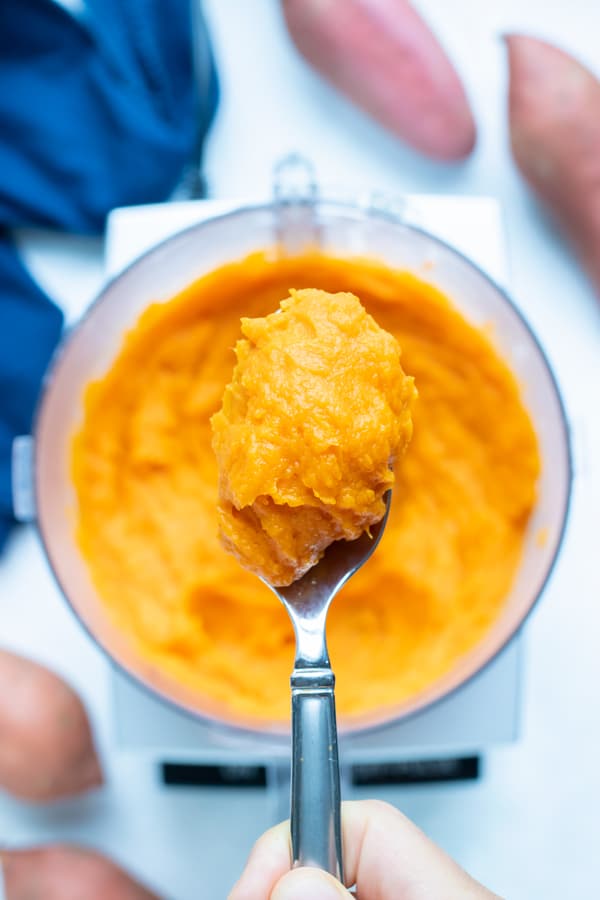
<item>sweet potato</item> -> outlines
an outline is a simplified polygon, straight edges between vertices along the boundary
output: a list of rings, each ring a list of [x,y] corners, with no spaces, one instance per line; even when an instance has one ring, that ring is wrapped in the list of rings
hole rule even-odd
[[[0,650],[0,786],[19,798],[34,802],[44,802],[65,797],[98,786],[102,781],[100,765],[95,751],[89,722],[81,701],[74,691],[57,676],[42,666],[5,650]]]
[[[158,900],[157,896],[137,882],[122,869],[102,855],[80,847],[61,845],[50,845],[28,849],[3,851],[1,855],[4,879],[5,900]]]
[[[385,126],[417,149],[433,157],[445,160],[465,158],[473,149],[476,134],[474,121],[459,77],[436,39],[413,7],[405,0],[282,0],[283,10],[289,32],[299,51],[322,75]]]
[[[596,290],[600,295],[600,81],[584,66],[565,52],[543,41],[523,35],[508,35],[507,40],[510,79],[509,98],[510,137],[513,156],[522,174],[537,194],[552,212],[571,240],[591,278]]]

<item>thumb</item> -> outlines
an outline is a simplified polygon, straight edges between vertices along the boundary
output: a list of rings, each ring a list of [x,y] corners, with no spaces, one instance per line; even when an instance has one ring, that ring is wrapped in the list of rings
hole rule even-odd
[[[315,900],[349,900],[350,894],[339,881],[329,874],[315,868],[307,867],[300,867],[287,872],[277,883],[271,895],[270,900]]]

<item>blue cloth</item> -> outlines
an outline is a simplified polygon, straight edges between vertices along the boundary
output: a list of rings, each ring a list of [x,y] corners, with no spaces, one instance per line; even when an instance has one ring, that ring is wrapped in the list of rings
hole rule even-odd
[[[12,519],[10,495],[10,448],[13,436],[29,430],[42,376],[61,333],[62,315],[26,272],[10,239],[10,228],[35,225],[82,233],[101,233],[108,211],[115,206],[167,200],[188,164],[199,169],[204,138],[218,101],[218,84],[206,32],[199,17],[193,32],[190,0],[86,0],[82,14],[76,16],[51,0],[0,0],[0,549],[6,538]]]

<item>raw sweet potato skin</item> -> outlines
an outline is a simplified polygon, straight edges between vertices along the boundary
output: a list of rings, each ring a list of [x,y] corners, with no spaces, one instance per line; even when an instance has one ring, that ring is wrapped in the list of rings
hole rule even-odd
[[[572,242],[600,296],[600,81],[585,67],[567,53],[550,44],[533,37],[515,34],[506,36],[509,66],[509,116],[511,149],[518,167],[529,184],[552,213]]]
[[[458,160],[470,155],[475,143],[476,129],[463,86],[454,68],[437,40],[412,5],[404,0],[282,0],[283,11],[289,33],[299,51],[316,70],[353,101],[390,130],[418,150],[440,160]]]
[[[80,698],[62,679],[39,664],[2,649],[0,653],[0,787],[22,800],[40,803],[61,799],[98,786],[102,783],[102,774],[86,712]]]
[[[1,855],[6,900],[155,900],[159,897],[137,882],[121,868],[100,854],[80,847],[61,845],[49,845],[21,850],[3,851]]]

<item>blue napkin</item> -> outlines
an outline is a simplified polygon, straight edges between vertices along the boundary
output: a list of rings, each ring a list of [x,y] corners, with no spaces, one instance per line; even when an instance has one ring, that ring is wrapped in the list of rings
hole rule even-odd
[[[23,268],[9,234],[17,226],[41,226],[82,233],[101,233],[108,211],[115,206],[167,200],[187,167],[196,173],[200,168],[203,140],[214,115],[218,98],[217,78],[206,31],[199,15],[193,29],[191,0],[86,0],[80,14],[73,14],[51,0],[0,0],[0,550],[12,524],[10,477],[10,451],[13,436],[29,430],[43,374],[61,334],[62,314]]]

